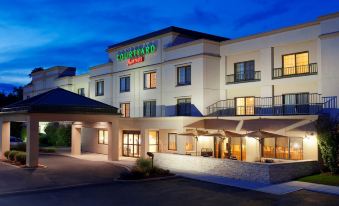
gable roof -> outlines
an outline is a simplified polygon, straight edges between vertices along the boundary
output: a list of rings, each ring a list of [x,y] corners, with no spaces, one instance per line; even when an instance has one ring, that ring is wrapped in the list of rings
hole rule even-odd
[[[108,50],[112,49],[116,47],[126,46],[126,45],[134,43],[151,38],[157,36],[168,33],[173,32],[185,35],[192,38],[193,39],[197,40],[198,39],[206,39],[219,42],[224,41],[229,39],[224,37],[209,34],[195,31],[178,27],[172,26],[156,31],[143,35],[118,43],[108,46]]]
[[[1,108],[0,112],[18,112],[41,113],[75,113],[98,114],[106,114],[119,115],[117,108],[103,103],[60,88],[56,88],[28,99],[17,102]]]

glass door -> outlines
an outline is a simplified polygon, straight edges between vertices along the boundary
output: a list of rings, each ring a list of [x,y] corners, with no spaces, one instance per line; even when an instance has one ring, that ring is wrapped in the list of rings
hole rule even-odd
[[[132,157],[140,157],[141,140],[140,133],[139,131],[123,131],[123,156]]]

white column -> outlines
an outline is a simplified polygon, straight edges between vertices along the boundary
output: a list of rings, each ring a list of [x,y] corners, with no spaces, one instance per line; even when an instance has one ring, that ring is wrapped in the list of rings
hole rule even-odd
[[[141,147],[140,156],[143,157],[149,157],[147,156],[149,141],[148,136],[149,130],[147,129],[142,129],[141,132]]]
[[[26,161],[26,165],[29,167],[36,167],[38,166],[39,150],[39,122],[33,118],[29,117],[31,118],[28,118],[27,127],[27,137],[26,150],[27,154]]]
[[[72,125],[72,131],[71,148],[71,154],[74,155],[81,155],[81,126],[73,124]]]
[[[4,155],[5,152],[9,150],[10,150],[10,122],[3,122],[1,119],[0,122],[0,154],[1,158],[5,158]]]
[[[110,122],[108,122],[108,128],[107,126],[108,132],[108,160],[111,161],[118,161],[119,159],[120,150],[120,146],[119,146],[121,141],[120,140],[119,119],[115,119],[114,121]]]

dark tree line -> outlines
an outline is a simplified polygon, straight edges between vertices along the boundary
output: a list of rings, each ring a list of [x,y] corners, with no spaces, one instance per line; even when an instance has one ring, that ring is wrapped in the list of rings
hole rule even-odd
[[[8,105],[21,100],[23,99],[23,88],[21,87],[14,87],[12,91],[8,94],[4,93],[5,92],[0,92],[0,108]]]

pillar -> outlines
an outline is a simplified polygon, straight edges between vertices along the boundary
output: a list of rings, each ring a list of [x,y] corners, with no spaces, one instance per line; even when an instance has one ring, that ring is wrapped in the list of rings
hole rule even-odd
[[[115,121],[110,122],[109,121],[107,125],[108,135],[108,160],[111,161],[119,161],[119,152],[121,148],[119,147],[120,143],[120,135],[119,124],[119,120],[117,119],[113,120]]]
[[[81,126],[73,124],[72,123],[72,128],[71,149],[71,154],[74,155],[81,155]]]
[[[38,166],[39,150],[39,122],[33,118],[31,117],[29,117],[27,123],[27,137],[26,150],[27,154],[26,161],[26,165],[29,167],[36,167]]]
[[[0,121],[0,154],[1,158],[5,158],[4,155],[5,152],[9,150],[10,150],[10,122],[5,122],[1,120]]]

